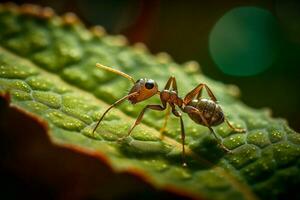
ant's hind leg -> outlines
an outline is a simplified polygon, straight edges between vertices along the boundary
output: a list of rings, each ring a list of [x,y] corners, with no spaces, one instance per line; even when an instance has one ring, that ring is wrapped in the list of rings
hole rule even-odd
[[[231,152],[231,150],[230,150],[226,147],[223,145],[224,144],[219,141],[222,139],[219,138],[211,127],[208,127],[213,134],[217,141],[220,147],[227,152]]]
[[[166,113],[164,118],[164,122],[162,128],[160,130],[160,136],[162,140],[164,137],[164,133],[166,129],[167,124],[170,114],[170,107],[168,104],[167,107]]]
[[[234,131],[239,133],[243,133],[247,131],[246,130],[242,128],[238,128],[234,127],[225,117],[225,121],[230,128]]]
[[[141,121],[143,117],[146,110],[149,109],[161,111],[165,110],[165,107],[164,107],[160,105],[147,105],[141,112],[135,122],[131,127],[128,132],[127,137],[130,136],[131,133],[134,128],[139,124],[140,124]],[[122,139],[124,139],[123,137]]]

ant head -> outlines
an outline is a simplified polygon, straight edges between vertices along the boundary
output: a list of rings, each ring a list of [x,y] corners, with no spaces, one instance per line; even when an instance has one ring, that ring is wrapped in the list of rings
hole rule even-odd
[[[143,78],[136,81],[134,85],[131,89],[129,93],[130,94],[136,92],[138,93],[136,95],[129,98],[128,100],[133,104],[134,104],[149,98],[158,93],[158,88],[157,84],[154,80],[150,79]]]

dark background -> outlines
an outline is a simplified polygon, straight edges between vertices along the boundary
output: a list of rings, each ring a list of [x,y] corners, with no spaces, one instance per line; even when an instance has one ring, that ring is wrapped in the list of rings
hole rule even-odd
[[[35,0],[31,1],[14,1],[18,4],[31,3],[52,7],[59,15],[70,11],[76,13],[87,26],[102,25],[109,34],[124,34],[131,43],[144,42],[153,54],[164,51],[169,53],[175,61],[180,63],[190,60],[198,61],[204,74],[214,79],[225,83],[238,85],[242,92],[241,100],[248,105],[257,108],[268,107],[272,109],[274,117],[286,118],[293,129],[300,131],[300,120],[298,112],[300,107],[300,96],[299,92],[300,80],[300,1],[294,0],[235,0],[219,1],[215,0],[205,1],[165,1],[153,0],[149,1],[143,0],[64,0],[50,1]],[[232,73],[230,64],[223,66],[214,60],[211,52],[209,39],[215,26],[221,18],[233,9],[243,7],[262,10],[268,14],[267,19],[273,21],[271,27],[262,23],[261,18],[255,18],[250,15],[251,23],[239,22],[247,30],[261,31],[265,36],[254,38],[248,43],[241,45],[247,56],[247,50],[252,48],[254,57],[250,61],[239,56],[235,48],[231,58],[236,59],[235,64],[242,66],[253,63],[266,60],[271,57],[272,62],[258,73],[237,75]],[[239,40],[232,41],[220,38],[215,41],[225,48],[229,44],[230,53],[230,45]],[[224,30],[228,33],[244,35],[243,30],[236,30],[229,26]],[[271,44],[272,49],[266,55],[263,49],[263,44]],[[225,72],[227,67],[230,72]],[[261,28],[256,26],[262,24]]]

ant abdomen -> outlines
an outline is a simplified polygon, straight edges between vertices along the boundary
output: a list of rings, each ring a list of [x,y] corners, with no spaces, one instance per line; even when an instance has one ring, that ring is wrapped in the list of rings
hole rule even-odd
[[[197,109],[200,112],[188,112],[188,114],[193,121],[197,123],[202,125],[207,126],[207,124],[210,126],[216,126],[224,122],[224,114],[220,106],[215,102],[211,100],[202,98],[204,99],[195,99],[190,102],[187,106],[191,106]],[[203,121],[206,120],[206,122]]]

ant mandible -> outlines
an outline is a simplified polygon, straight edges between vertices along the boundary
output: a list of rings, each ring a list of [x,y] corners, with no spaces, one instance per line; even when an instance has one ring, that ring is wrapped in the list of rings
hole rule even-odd
[[[127,137],[131,135],[132,130],[140,123],[146,110],[149,109],[161,111],[165,110],[166,108],[170,106],[173,114],[180,119],[182,147],[182,154],[183,166],[186,166],[185,157],[185,134],[184,125],[181,112],[176,109],[176,106],[183,112],[188,114],[191,119],[198,124],[208,127],[213,134],[221,148],[227,152],[231,152],[221,142],[212,128],[213,126],[217,126],[225,121],[232,130],[236,132],[244,132],[244,129],[233,127],[226,118],[221,108],[218,104],[215,96],[206,84],[201,83],[186,95],[183,99],[178,96],[177,84],[174,76],[171,76],[168,80],[163,90],[159,92],[157,83],[151,79],[143,78],[136,81],[130,76],[120,71],[103,65],[97,62],[96,66],[100,68],[122,76],[130,80],[133,84],[133,86],[127,95],[118,100],[109,107],[103,114],[93,130],[93,134],[107,113],[115,106],[127,99],[133,104],[143,101],[157,94],[160,95],[160,98],[162,105],[148,105],[143,108],[135,122],[128,131]],[[170,113],[168,108],[167,111],[164,124],[161,130],[161,134],[165,129],[169,113]],[[211,99],[201,98],[203,88]]]

